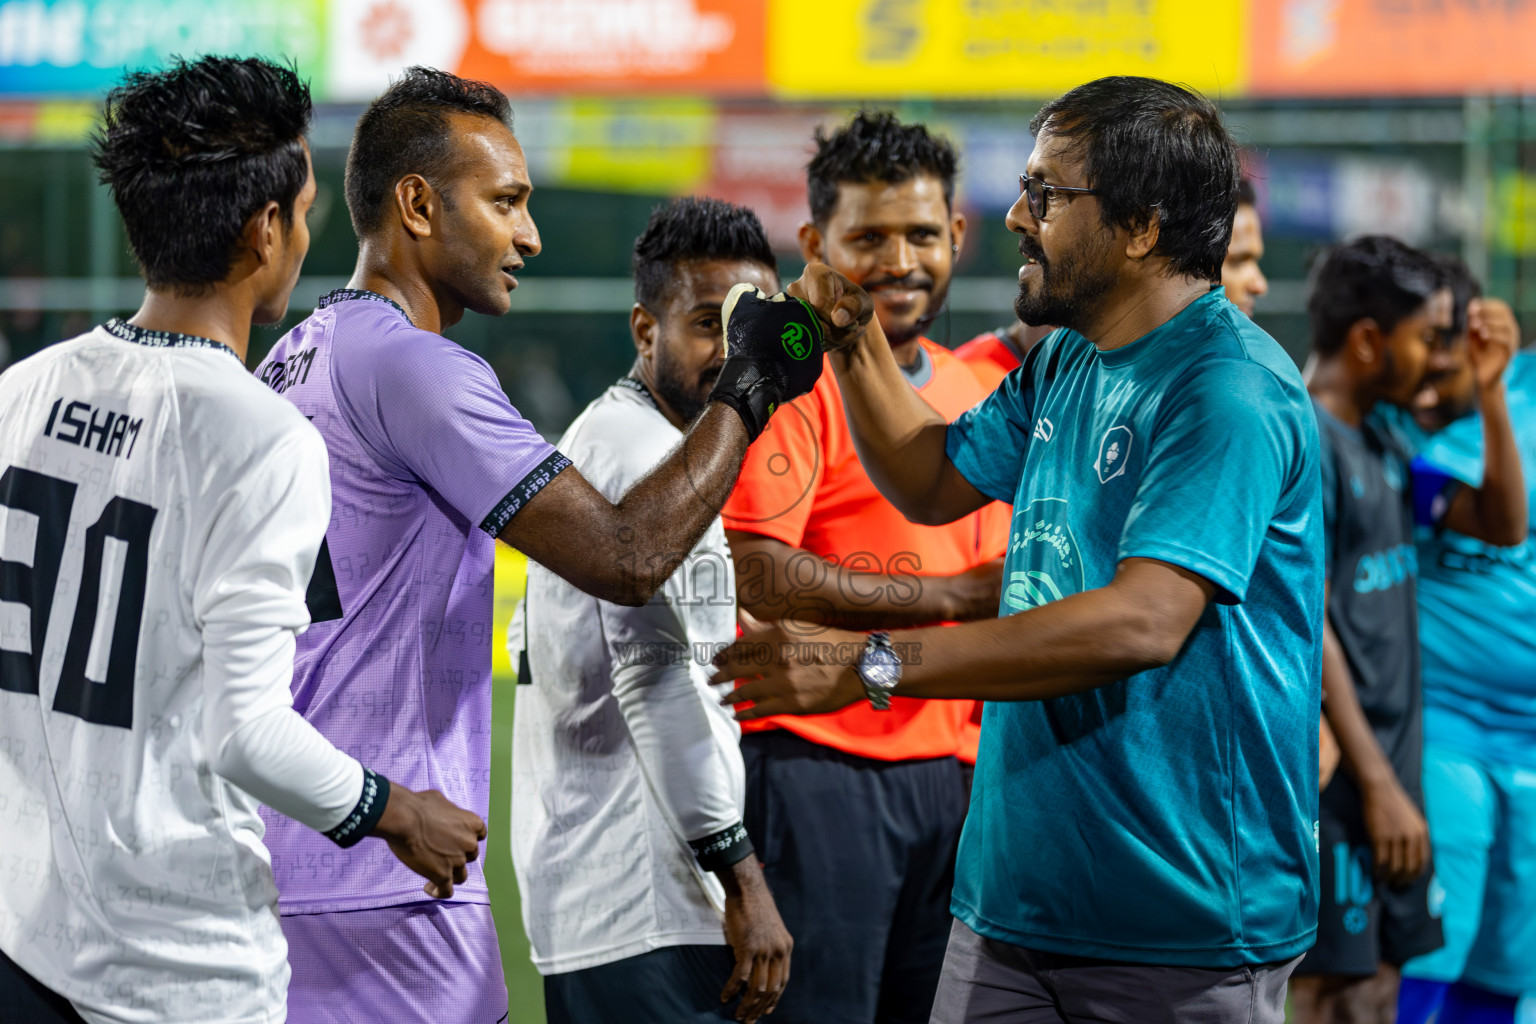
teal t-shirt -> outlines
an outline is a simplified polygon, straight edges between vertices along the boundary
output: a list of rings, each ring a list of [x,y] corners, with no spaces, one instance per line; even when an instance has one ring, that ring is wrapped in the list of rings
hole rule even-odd
[[[1181,566],[1214,582],[1219,592],[1172,663],[1069,698],[986,704],[971,808],[962,834],[952,908],[977,933],[1026,948],[1105,959],[1215,968],[1289,959],[1313,945],[1318,901],[1316,836],[1323,558],[1318,429],[1307,393],[1291,359],[1216,289],[1131,345],[1103,354],[1076,332],[1060,329],[1041,342],[994,393],[948,428],[948,457],[980,492],[1015,505],[1000,614],[1009,615],[1109,583],[1121,559],[1144,556]]]
[[[1421,529],[1419,544],[1419,600],[1426,739],[1527,768],[1536,768],[1536,622],[1536,551],[1530,538],[1517,547],[1495,547],[1449,530],[1436,534]],[[1506,380],[1509,406],[1536,528],[1536,352],[1520,352],[1512,362]],[[1472,486],[1479,486],[1483,475],[1481,418],[1474,416],[1460,420],[1423,441],[1418,460]]]

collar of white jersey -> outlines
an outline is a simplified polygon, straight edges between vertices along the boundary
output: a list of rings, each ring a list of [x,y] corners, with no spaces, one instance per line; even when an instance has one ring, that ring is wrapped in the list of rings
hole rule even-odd
[[[209,338],[175,332],[146,329],[118,318],[112,318],[102,325],[103,329],[113,336],[122,340],[151,347],[176,348],[205,348],[223,351],[238,359],[238,355],[228,346]]]
[[[629,390],[638,394],[652,407],[659,411],[659,407],[649,388],[641,381],[632,375],[627,375],[617,380],[614,386]]]

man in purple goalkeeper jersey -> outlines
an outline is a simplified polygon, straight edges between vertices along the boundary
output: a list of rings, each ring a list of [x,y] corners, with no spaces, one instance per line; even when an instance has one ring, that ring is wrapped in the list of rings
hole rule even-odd
[[[789,292],[810,302],[738,301],[710,403],[676,450],[614,504],[600,494],[510,406],[488,364],[440,335],[468,309],[497,316],[508,311],[515,271],[542,247],[527,205],[531,187],[504,96],[491,87],[416,67],[377,99],[359,120],[347,165],[346,195],[361,251],[350,286],[323,297],[316,312],[278,343],[256,373],[309,417],[328,443],[334,509],[308,597],[314,624],[298,647],[293,686],[296,707],[331,740],[411,789],[434,789],[488,818],[493,538],[500,537],[584,591],[619,604],[643,605],[668,578],[720,511],[746,450],[777,404],[809,390],[821,370],[820,350],[793,339],[855,333],[872,312],[867,296],[825,267],[813,267]],[[483,875],[477,862],[450,901],[424,901],[419,881],[370,848],[338,852],[272,814],[268,834],[293,972],[289,1000],[290,1021],[496,1021],[507,1015],[506,995]]]

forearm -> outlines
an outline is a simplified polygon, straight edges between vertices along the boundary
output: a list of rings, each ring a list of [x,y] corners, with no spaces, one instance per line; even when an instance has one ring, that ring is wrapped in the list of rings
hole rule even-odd
[[[827,362],[838,378],[849,427],[862,465],[881,493],[911,521],[929,524],[951,521],[956,516],[942,517],[949,504],[943,491],[948,460],[945,448],[947,428],[945,420],[917,394],[899,367],[877,322],[872,322],[863,338],[852,348],[830,354]]]
[[[1509,413],[1506,389],[1501,381],[1482,391],[1480,397],[1485,464],[1482,486],[1475,491],[1473,499],[1476,517],[1481,529],[1475,535],[1491,543],[1509,546],[1521,543],[1525,538],[1528,527],[1527,495],[1518,448]]]
[[[1325,625],[1322,666],[1323,706],[1325,720],[1338,745],[1342,764],[1362,789],[1370,789],[1395,780],[1395,774],[1379,744],[1359,702],[1357,692],[1342,649],[1330,625]]]
[[[824,626],[861,631],[913,627],[945,621],[982,617],[961,606],[957,584],[949,577],[922,577],[911,571],[919,566],[915,558],[895,557],[888,566],[852,559],[839,563],[770,538],[740,531],[728,531],[735,564],[739,605],[761,620],[793,619]],[[989,614],[996,615],[995,589],[991,595]]]
[[[724,888],[728,899],[736,899],[758,895],[768,897],[768,887],[757,858],[749,854],[731,865],[717,870],[713,872]]]
[[[1178,649],[1162,631],[1154,611],[1127,603],[1107,587],[1075,595],[1001,619],[952,627],[904,631],[891,637],[905,657],[901,682],[894,693],[907,697],[1001,701],[1043,700],[1089,690],[1168,663]]]
[[[566,470],[507,524],[500,537],[584,592],[614,603],[631,606],[644,605],[673,573],[716,518],[735,484],[749,441],[739,413],[719,402],[710,403],[677,447],[614,504],[601,495],[573,469]]]

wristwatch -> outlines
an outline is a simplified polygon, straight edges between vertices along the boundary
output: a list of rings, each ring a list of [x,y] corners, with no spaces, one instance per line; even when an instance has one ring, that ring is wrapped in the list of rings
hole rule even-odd
[[[873,710],[885,711],[890,709],[891,693],[900,681],[902,673],[902,663],[891,643],[890,634],[884,630],[869,633],[866,645],[855,667]]]

